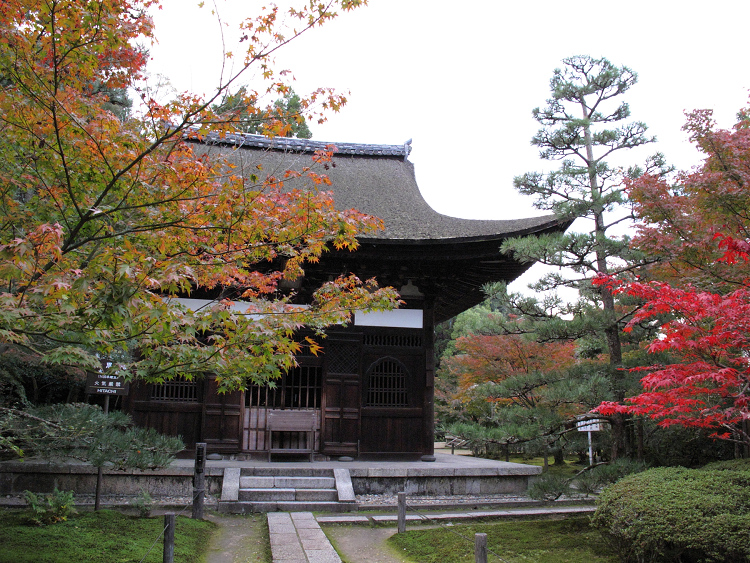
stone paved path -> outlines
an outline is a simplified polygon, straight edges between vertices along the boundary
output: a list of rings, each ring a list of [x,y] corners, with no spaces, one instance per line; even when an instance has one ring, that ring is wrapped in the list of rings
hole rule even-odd
[[[342,563],[340,558],[311,512],[277,512],[267,514],[268,521],[270,541],[274,563]]]

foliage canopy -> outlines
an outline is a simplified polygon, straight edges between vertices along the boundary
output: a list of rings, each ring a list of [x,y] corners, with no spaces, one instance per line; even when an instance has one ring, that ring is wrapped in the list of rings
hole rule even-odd
[[[293,334],[302,325],[318,328],[347,320],[350,310],[394,307],[396,293],[346,275],[320,287],[310,308],[295,306],[279,289],[280,280],[302,277],[305,265],[318,260],[327,248],[356,249],[356,235],[380,229],[380,221],[352,210],[336,211],[323,170],[334,149],[315,154],[306,168],[273,176],[261,170],[248,179],[234,175],[230,164],[211,152],[197,153],[192,142],[210,132],[220,135],[234,127],[211,109],[240,77],[255,72],[263,94],[282,96],[290,91],[273,65],[273,54],[296,36],[364,3],[353,0],[311,2],[282,15],[274,5],[239,23],[246,36],[244,63],[235,75],[224,77],[208,99],[185,92],[163,104],[155,101],[142,81],[147,58],[135,42],[155,39],[149,10],[158,7],[158,0],[10,0],[0,5],[0,132],[4,139],[0,152],[0,340],[50,365],[59,364],[156,381],[177,376],[192,378],[209,370],[217,374],[222,389],[242,388],[248,380],[263,382],[291,366],[299,345]],[[106,109],[108,97],[100,88],[134,88],[141,98],[141,108],[123,121]],[[322,120],[322,110],[338,110],[346,99],[330,91],[319,90],[299,101],[301,114]],[[188,294],[196,286],[215,293],[215,302],[193,311],[171,297]],[[286,133],[286,124],[270,120],[264,130],[269,135]],[[240,311],[232,307],[232,300],[243,302]],[[257,109],[260,122],[269,117]]]

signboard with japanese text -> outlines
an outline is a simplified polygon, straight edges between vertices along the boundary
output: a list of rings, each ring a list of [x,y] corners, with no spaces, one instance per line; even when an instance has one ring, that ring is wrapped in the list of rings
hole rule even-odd
[[[577,430],[581,432],[597,432],[602,430],[603,422],[605,422],[601,420],[594,419],[590,420],[582,420],[577,422]]]
[[[87,376],[87,385],[86,392],[90,394],[109,395],[127,395],[129,391],[129,384],[121,377],[99,373],[89,372]]]

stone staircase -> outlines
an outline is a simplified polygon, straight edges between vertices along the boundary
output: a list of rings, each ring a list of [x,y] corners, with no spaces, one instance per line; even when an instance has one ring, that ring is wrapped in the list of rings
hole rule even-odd
[[[219,512],[239,514],[257,512],[294,512],[305,511],[348,512],[357,511],[357,506],[348,469],[289,468],[277,467],[257,467],[253,468],[225,468],[223,478],[222,493],[219,503]]]

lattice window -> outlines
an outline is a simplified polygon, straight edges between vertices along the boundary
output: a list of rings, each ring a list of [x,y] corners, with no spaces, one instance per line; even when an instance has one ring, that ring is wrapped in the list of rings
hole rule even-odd
[[[322,368],[318,366],[298,366],[284,374],[281,379],[276,381],[275,387],[255,385],[248,387],[245,396],[246,406],[255,407],[302,409],[320,408],[321,396]]]
[[[155,384],[151,385],[151,400],[156,401],[183,402],[199,402],[199,384],[197,381],[175,380],[171,381],[167,381],[161,384]]]
[[[408,371],[402,363],[393,358],[383,358],[371,367],[369,371],[366,407],[405,407],[409,405],[407,386]]]
[[[327,347],[326,352],[328,360],[328,373],[350,374],[357,373],[359,365],[359,343],[355,342],[333,342]]]
[[[417,348],[422,347],[422,336],[418,334],[366,334],[364,340],[364,344],[367,346],[382,346],[412,348]]]

